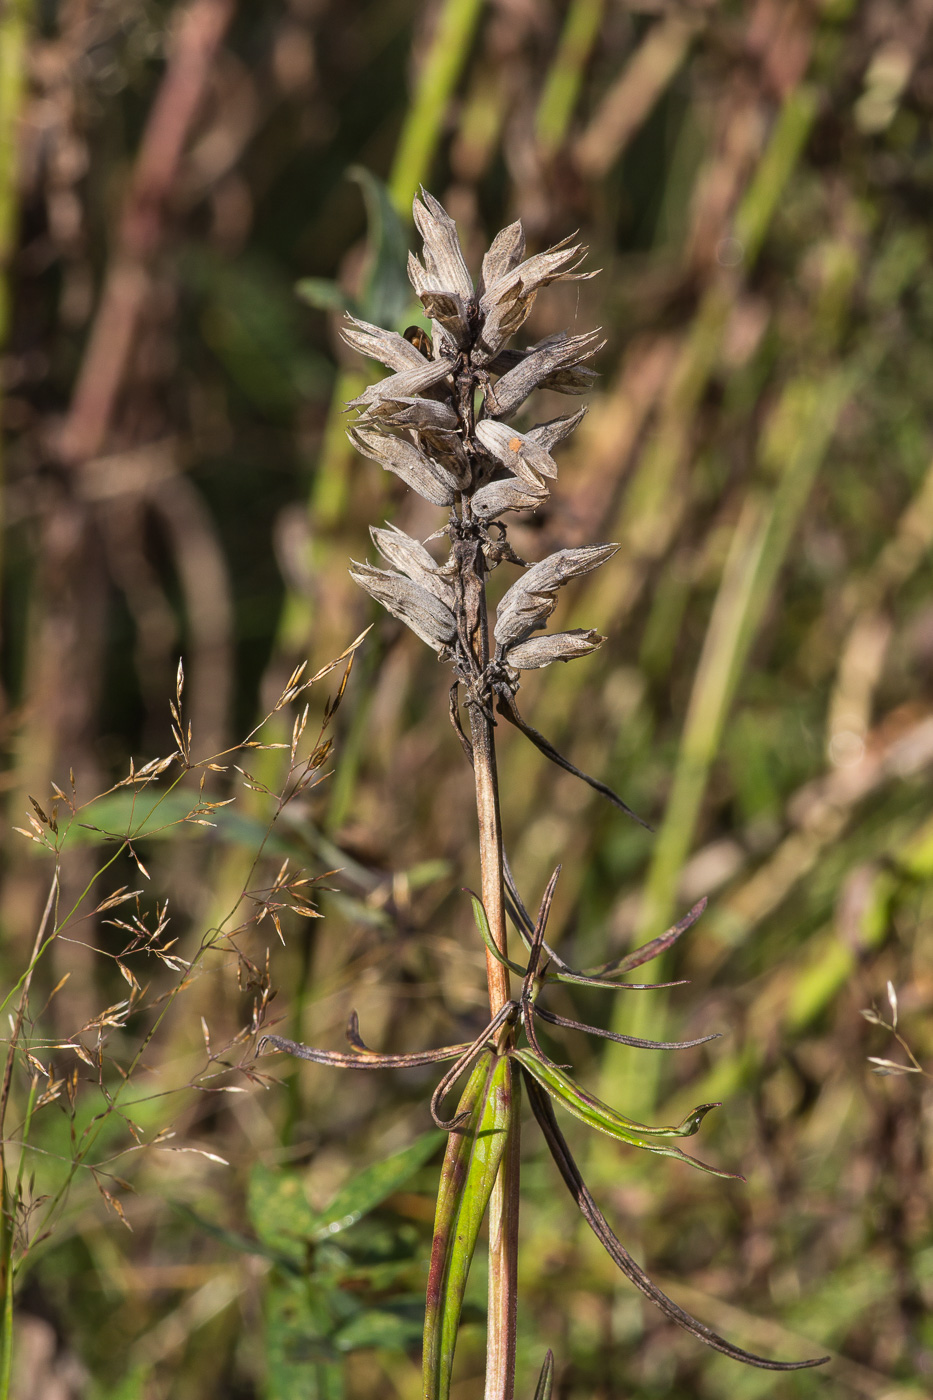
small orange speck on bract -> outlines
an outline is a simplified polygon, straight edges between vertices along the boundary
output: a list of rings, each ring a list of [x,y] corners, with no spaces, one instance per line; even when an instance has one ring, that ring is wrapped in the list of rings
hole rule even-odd
[[[518,451],[521,446],[521,440],[519,437],[515,437],[509,441],[508,446],[510,450],[514,452]]]

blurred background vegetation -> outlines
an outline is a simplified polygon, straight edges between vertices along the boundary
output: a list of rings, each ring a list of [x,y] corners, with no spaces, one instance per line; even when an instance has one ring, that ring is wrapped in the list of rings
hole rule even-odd
[[[560,625],[598,626],[610,640],[589,662],[525,678],[522,710],[581,766],[611,782],[658,830],[641,831],[510,733],[500,734],[506,840],[529,903],[562,860],[553,930],[580,965],[620,954],[709,894],[709,910],[663,969],[690,985],[608,1002],[585,990],[554,1009],[655,1038],[723,1031],[723,1039],[674,1057],[567,1040],[555,1053],[624,1113],[667,1121],[701,1100],[724,1099],[699,1150],[749,1179],[727,1184],[575,1136],[593,1188],[620,1235],[675,1298],[741,1344],[792,1358],[832,1349],[830,1367],[784,1377],[747,1371],[702,1349],[640,1300],[587,1237],[531,1127],[525,1143],[519,1395],[531,1395],[545,1345],[555,1347],[561,1397],[917,1397],[933,1390],[933,1240],[930,1211],[932,942],[933,546],[933,56],[930,0],[439,0],[187,0],[8,0],[0,16],[0,223],[3,452],[3,992],[19,1046],[4,1097],[7,1180],[1,1262],[17,1270],[13,1395],[22,1400],[419,1396],[419,1321],[437,1156],[427,1114],[428,1072],[375,1077],[253,1059],[255,1024],[334,1047],[354,1006],[369,1044],[401,1050],[470,1038],[484,1021],[484,965],[461,886],[476,881],[471,781],[446,716],[447,673],[347,580],[347,557],[367,557],[367,525],[389,518],[423,539],[444,520],[345,443],[343,404],[374,369],[347,353],[336,333],[346,306],[400,330],[417,317],[400,280],[415,189],[422,180],[454,214],[473,265],[494,231],[520,216],[534,251],[580,228],[598,279],[554,289],[528,324],[528,338],[600,324],[607,339],[587,420],[562,452],[560,484],[546,509],[510,527],[522,557],[605,538],[623,542],[616,560],[563,601]],[[289,753],[264,747],[192,773],[163,797],[133,784],[91,803],[136,766],[173,752],[169,709],[181,654],[195,760],[230,750],[274,707],[296,664],[324,667],[369,623],[316,782],[283,806]],[[482,1394],[483,1284],[477,1268],[459,1363],[461,1400]],[[275,906],[300,867],[316,878],[317,920]],[[25,1001],[22,988],[54,872],[59,894]],[[314,734],[338,671],[307,692]],[[293,715],[280,710],[259,736],[288,743]],[[120,887],[140,898],[92,914]]]

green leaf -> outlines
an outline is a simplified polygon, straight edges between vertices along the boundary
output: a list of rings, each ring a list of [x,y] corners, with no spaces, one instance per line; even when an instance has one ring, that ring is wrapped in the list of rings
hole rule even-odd
[[[432,1130],[423,1134],[408,1147],[364,1169],[343,1186],[314,1226],[312,1239],[322,1240],[340,1232],[355,1224],[361,1217],[379,1205],[410,1178],[438,1148],[445,1135],[441,1132]]]
[[[398,1351],[407,1351],[416,1345],[421,1334],[423,1323],[423,1301],[419,1298],[411,1303],[397,1302],[392,1308],[364,1309],[335,1335],[334,1342],[336,1348],[343,1353],[369,1348],[380,1348]]]
[[[509,1058],[484,1051],[469,1079],[457,1112],[469,1115],[450,1135],[438,1196],[426,1305],[423,1356],[423,1400],[448,1400],[455,1349],[467,1279],[480,1228],[504,1151],[515,1105],[513,1096],[518,1085]]]
[[[282,1267],[294,1269],[295,1261],[293,1253],[280,1250],[208,1220],[185,1203],[170,1200],[168,1204],[180,1215],[202,1232],[217,1240],[238,1253],[258,1255]]]
[[[488,951],[499,963],[505,966],[518,976],[524,978],[526,970],[505,956],[501,952],[493,939],[485,909],[481,901],[476,895],[471,893],[471,899],[475,921]]]
[[[295,285],[295,293],[300,299],[318,310],[343,313],[350,308],[350,300],[345,293],[336,282],[326,279],[314,277],[300,279]]]
[[[330,1400],[343,1400],[343,1363],[333,1340],[334,1323],[324,1295],[306,1280],[274,1272],[268,1281],[264,1305],[266,1377],[263,1400]]]
[[[529,1049],[520,1049],[511,1052],[549,1095],[582,1121],[616,1139],[657,1154],[682,1159],[701,1170],[717,1176],[736,1179],[737,1174],[710,1166],[691,1157],[672,1145],[658,1143],[655,1139],[692,1136],[697,1132],[703,1119],[711,1109],[721,1105],[712,1103],[698,1106],[676,1127],[654,1127],[641,1124],[625,1117],[583,1089],[572,1079],[556,1066],[545,1062]]]
[[[554,1377],[554,1361],[553,1352],[548,1349],[539,1377],[535,1393],[534,1400],[551,1400]]]
[[[405,229],[393,204],[386,186],[363,166],[352,166],[347,173],[361,188],[366,208],[368,224],[368,254],[363,293],[360,300],[362,318],[388,329],[395,329],[409,315],[412,304],[412,290],[407,278],[408,241]]]
[[[247,1204],[250,1221],[262,1243],[298,1265],[306,1258],[308,1241],[313,1238],[321,1217],[313,1209],[306,1198],[302,1174],[295,1171],[274,1170],[259,1164],[250,1173]]]

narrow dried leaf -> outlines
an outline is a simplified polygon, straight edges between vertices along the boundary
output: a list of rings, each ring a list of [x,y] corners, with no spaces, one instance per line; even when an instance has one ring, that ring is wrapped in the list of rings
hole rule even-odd
[[[673,1322],[710,1347],[740,1362],[764,1369],[779,1371],[804,1369],[825,1363],[830,1357],[815,1358],[799,1362],[775,1362],[746,1351],[729,1342],[676,1304],[656,1286],[619,1241],[588,1190],[558,1125],[548,1094],[526,1073],[525,1080],[531,1106],[559,1172],[590,1228],[624,1275]]]
[[[515,705],[514,698],[508,690],[498,690],[497,695],[497,709],[500,714],[519,729],[551,761],[578,777],[606,798],[640,825],[650,831],[651,826],[640,817],[607,785],[585,773],[570,762],[534,727],[526,723]]]
[[[398,1069],[413,1068],[459,1058],[471,1046],[464,1044],[446,1047],[437,1050],[395,1055],[378,1053],[370,1050],[360,1041],[359,1047],[350,1053],[320,1050],[270,1033],[260,1039],[256,1053],[261,1056],[267,1046],[277,1052],[287,1054],[315,1063],[337,1068],[356,1069]],[[355,1016],[351,1025],[356,1025]]]

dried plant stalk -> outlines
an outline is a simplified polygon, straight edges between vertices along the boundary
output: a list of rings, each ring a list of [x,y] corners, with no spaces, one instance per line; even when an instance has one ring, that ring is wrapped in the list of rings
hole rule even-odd
[[[534,921],[515,886],[503,848],[493,710],[515,726],[550,760],[580,777],[630,816],[636,816],[607,785],[582,773],[521,716],[516,701],[521,671],[585,657],[604,641],[596,631],[544,632],[563,584],[608,562],[619,546],[607,542],[558,551],[530,567],[513,553],[501,517],[511,511],[535,509],[546,501],[558,470],[550,451],[578,425],[584,411],[519,431],[505,422],[538,387],[579,395],[595,377],[587,362],[602,347],[597,334],[558,333],[523,351],[506,347],[531,310],[538,291],[558,279],[577,278],[584,249],[568,241],[526,259],[520,222],[501,231],[486,254],[477,286],[468,273],[454,223],[435,199],[423,190],[413,215],[424,244],[424,262],[410,254],[409,275],[432,331],[412,326],[404,335],[351,318],[344,338],[392,371],[350,404],[359,411],[349,435],[355,446],[436,506],[447,507],[448,556],[442,563],[396,527],[371,533],[390,570],[354,563],[353,579],[453,667],[449,716],[474,771],[482,893],[474,899],[474,915],[486,949],[491,1020],[472,1045],[446,1047],[419,1057],[376,1056],[360,1043],[354,1021],[348,1032],[355,1054],[326,1053],[267,1036],[271,1047],[334,1065],[419,1063],[455,1059],[430,1102],[436,1123],[451,1134],[438,1198],[424,1340],[424,1400],[447,1400],[461,1303],[480,1220],[488,1207],[490,1244],[486,1400],[511,1400],[514,1392],[519,1181],[519,1085],[524,1079],[535,1115],[566,1184],[588,1222],[623,1273],[670,1317],[709,1345],[749,1364],[780,1370],[811,1366],[817,1361],[773,1362],[735,1347],[671,1302],[636,1268],[591,1199],[554,1119],[551,1100],[618,1141],[732,1177],[687,1155],[670,1140],[694,1135],[713,1104],[699,1105],[676,1127],[652,1127],[625,1117],[582,1088],[546,1056],[535,1029],[539,993],[553,980],[617,990],[646,989],[617,979],[668,948],[699,916],[704,904],[640,950],[590,973],[570,968],[544,940],[559,868],[554,872]],[[489,573],[504,563],[523,570],[500,601],[492,628],[487,615],[486,586]],[[529,953],[525,967],[509,957],[505,913],[509,913]],[[450,1088],[473,1067],[456,1116],[446,1121],[440,1112]],[[676,1049],[676,1045],[609,1033],[609,1038],[646,1049]],[[550,1394],[554,1362],[548,1354],[537,1393]],[[591,1030],[541,1009],[542,1020],[552,1025]],[[510,972],[523,978],[520,996],[512,998]],[[461,697],[470,723],[467,736],[460,719]]]

